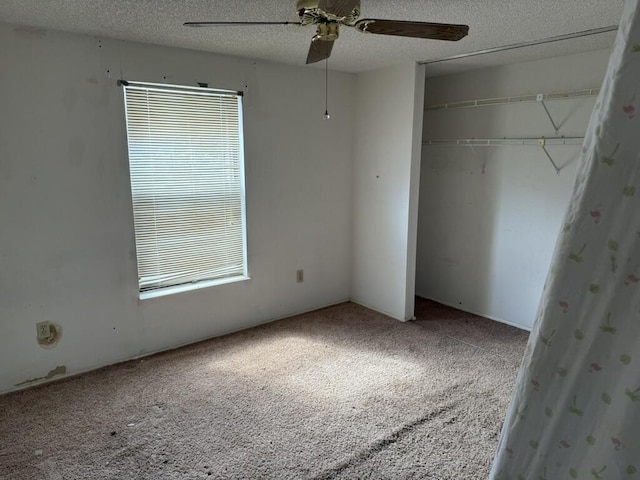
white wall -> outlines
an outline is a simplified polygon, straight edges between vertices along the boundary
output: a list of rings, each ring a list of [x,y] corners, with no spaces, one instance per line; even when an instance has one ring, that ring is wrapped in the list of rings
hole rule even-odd
[[[557,236],[572,189],[579,146],[548,148],[562,169],[559,176],[538,147],[516,147],[476,148],[477,158],[469,147],[423,146],[420,194],[417,273],[417,295],[524,328],[531,328]],[[563,91],[599,87],[603,79],[610,51],[600,51],[426,79],[426,105],[477,99]],[[426,112],[424,122],[424,139],[437,139],[556,136],[540,103],[522,104]],[[596,98],[586,99],[550,101],[547,105],[556,123],[561,123],[560,136],[583,136]]]
[[[415,259],[417,216],[424,81],[424,68],[411,63],[385,69],[359,74],[356,81],[355,117],[355,151],[353,165],[353,247],[351,300],[401,320],[413,318],[415,282]]]
[[[43,377],[60,365],[70,374],[254,325],[269,320],[347,300],[350,294],[351,204],[354,76],[331,72],[330,121],[324,121],[324,72],[315,69],[278,66],[190,51],[31,29],[0,24],[0,289],[0,392],[10,390],[28,380]],[[249,266],[252,280],[144,301],[137,299],[137,279],[122,94],[115,80],[121,76],[128,80],[189,84],[206,81],[213,87],[245,90],[245,139]],[[37,344],[35,323],[47,319],[62,325],[63,336],[57,347],[46,351]],[[331,153],[318,146],[318,139],[331,139]],[[303,267],[305,283],[296,284],[296,272]]]

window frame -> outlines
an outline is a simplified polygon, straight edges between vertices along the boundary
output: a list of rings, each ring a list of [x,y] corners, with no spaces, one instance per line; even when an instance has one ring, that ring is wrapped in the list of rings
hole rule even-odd
[[[129,114],[127,100],[127,89],[150,91],[158,91],[166,93],[174,91],[178,93],[211,96],[235,96],[238,103],[238,161],[242,254],[242,274],[225,277],[203,278],[188,282],[147,288],[143,290],[141,286],[140,261],[138,253],[138,232],[134,221],[134,230],[135,240],[138,295],[140,300],[148,299],[215,286],[249,280],[247,235],[246,196],[246,179],[244,147],[244,115],[243,92],[196,86],[164,84],[134,81],[118,81],[119,85],[123,86],[123,98],[127,147],[127,156],[131,194],[131,202],[132,212],[135,220],[134,189],[132,176],[130,143]]]

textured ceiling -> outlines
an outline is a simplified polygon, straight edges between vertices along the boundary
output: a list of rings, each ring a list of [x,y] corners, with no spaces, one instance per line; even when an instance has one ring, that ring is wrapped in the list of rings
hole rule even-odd
[[[315,31],[313,26],[304,27],[287,25],[239,27],[189,28],[181,26],[184,21],[296,21],[295,0],[1,0],[0,5],[0,18],[3,22],[169,46],[181,47],[304,66],[309,42]],[[375,18],[469,24],[470,35],[457,43],[364,34],[343,26],[329,62],[329,69],[351,72],[358,72],[389,66],[404,61],[425,61],[477,50],[618,24],[624,0],[361,0],[362,18]],[[610,33],[567,42],[561,42],[504,53],[498,53],[452,63],[435,64],[428,68],[428,74],[433,75],[490,65],[529,60],[610,47],[615,36]]]

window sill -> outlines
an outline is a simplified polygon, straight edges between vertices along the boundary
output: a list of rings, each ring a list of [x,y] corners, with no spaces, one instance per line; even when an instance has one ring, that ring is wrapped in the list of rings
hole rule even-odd
[[[203,281],[191,284],[167,287],[139,293],[139,299],[143,300],[165,296],[183,292],[191,291],[214,286],[250,280],[250,276],[239,276],[213,280]]]

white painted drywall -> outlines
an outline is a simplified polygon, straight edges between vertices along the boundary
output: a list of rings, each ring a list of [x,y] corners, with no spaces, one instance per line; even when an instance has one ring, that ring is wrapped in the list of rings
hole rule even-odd
[[[469,147],[424,146],[421,172],[416,292],[420,296],[527,329],[532,326],[556,240],[572,189],[579,146],[548,148],[562,169],[558,176],[540,148],[533,147],[476,148],[477,157]],[[610,51],[593,52],[427,79],[425,104],[429,105],[466,100],[563,91],[599,87],[602,82]],[[556,136],[540,103],[522,104],[426,112],[424,122],[424,139],[437,139]],[[594,97],[586,99],[549,101],[547,105],[556,122],[562,124],[560,136],[583,136],[595,101]]]
[[[0,24],[0,301],[0,392],[7,391],[28,380],[40,378],[61,365],[71,374],[243,328],[288,315],[347,300],[350,294],[351,204],[354,76],[331,72],[330,121],[324,121],[324,72],[317,69],[286,67],[209,54]],[[245,136],[249,269],[252,280],[139,302],[122,93],[115,80],[120,77],[131,80],[192,85],[207,81],[212,87],[245,90]],[[56,348],[46,351],[37,344],[35,324],[44,319],[61,324],[64,336]],[[304,269],[304,283],[296,283],[296,269]]]
[[[353,231],[351,299],[356,302],[401,320],[412,319],[414,306],[416,233],[417,229],[418,184],[420,164],[424,69],[412,63],[357,75],[355,105],[356,118],[355,131],[355,151],[353,163]]]

